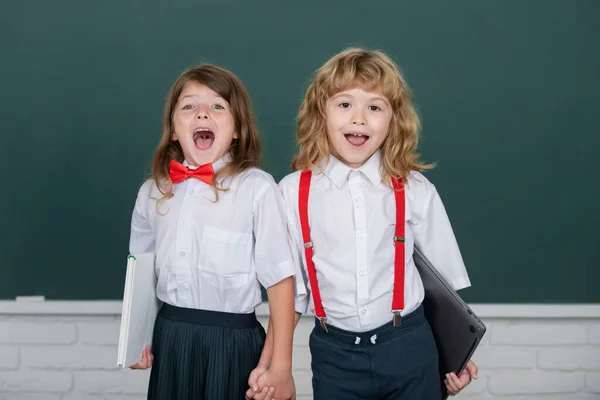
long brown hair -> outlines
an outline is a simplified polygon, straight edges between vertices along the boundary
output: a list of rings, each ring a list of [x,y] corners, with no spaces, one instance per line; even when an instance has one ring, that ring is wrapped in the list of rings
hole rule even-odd
[[[420,171],[434,167],[433,165],[421,163],[416,152],[420,129],[420,121],[412,102],[411,93],[397,65],[381,51],[371,51],[355,48],[350,48],[334,56],[317,70],[300,108],[297,124],[297,139],[299,146],[299,152],[292,162],[292,169],[297,170],[309,169],[314,170],[322,160],[329,162],[330,150],[326,127],[326,118],[325,107],[327,99],[342,91],[358,86],[369,91],[380,91],[390,102],[393,112],[389,133],[381,146],[382,153],[381,170],[383,180],[390,186],[392,177],[407,179],[411,170]]]
[[[180,142],[172,140],[173,128],[173,117],[177,103],[181,94],[187,83],[194,82],[204,85],[213,90],[229,103],[235,124],[235,132],[239,132],[239,139],[233,139],[229,151],[232,161],[217,172],[213,181],[213,186],[218,200],[218,191],[228,190],[217,183],[222,182],[223,178],[235,175],[253,167],[260,167],[260,147],[259,136],[251,101],[246,89],[238,77],[228,70],[209,64],[202,64],[197,67],[186,71],[181,74],[172,86],[167,96],[164,111],[162,126],[162,134],[159,144],[152,161],[152,177],[163,196],[159,201],[173,196],[172,185],[169,174],[169,166],[171,159],[183,163],[184,157]]]

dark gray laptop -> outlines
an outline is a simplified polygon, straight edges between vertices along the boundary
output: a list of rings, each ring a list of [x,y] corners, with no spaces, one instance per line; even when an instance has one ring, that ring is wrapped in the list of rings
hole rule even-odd
[[[446,373],[454,372],[458,375],[463,371],[486,331],[486,327],[466,304],[451,286],[427,259],[415,245],[413,258],[423,282],[425,290],[425,296],[423,304],[426,317],[432,329],[439,355],[440,375],[442,382],[442,388],[441,399],[445,400],[448,396],[443,382]]]

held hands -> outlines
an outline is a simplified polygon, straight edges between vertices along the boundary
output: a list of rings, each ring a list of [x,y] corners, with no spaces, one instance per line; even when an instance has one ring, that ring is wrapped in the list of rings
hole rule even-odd
[[[248,383],[250,387],[246,393],[246,400],[250,399],[259,400],[295,400],[295,387],[293,378],[291,373],[271,368],[267,368],[259,365],[251,372]]]
[[[462,373],[458,376],[454,373],[450,373],[446,375],[446,379],[444,381],[447,391],[449,395],[453,396],[457,394],[465,387],[470,383],[472,379],[477,379],[477,375],[478,369],[476,365],[470,360],[469,360],[465,368]]]
[[[153,356],[151,352],[151,346],[147,345],[143,350],[142,353],[142,357],[140,362],[136,364],[129,367],[131,369],[143,369],[143,370],[151,367],[153,362]]]
[[[292,399],[295,395],[295,386],[291,371],[273,369],[272,366],[258,378],[258,387],[261,388],[267,387],[271,388],[275,388],[274,399],[277,400],[287,400]]]
[[[258,380],[261,375],[266,372],[268,368],[264,366],[259,365],[251,372],[249,377],[248,384],[250,388],[246,391],[245,400],[255,399],[260,400],[272,400],[275,392],[275,388],[264,387],[262,389],[258,387]]]

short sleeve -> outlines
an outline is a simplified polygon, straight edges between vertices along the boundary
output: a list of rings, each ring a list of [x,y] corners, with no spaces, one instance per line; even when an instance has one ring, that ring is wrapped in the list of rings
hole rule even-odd
[[[272,286],[286,278],[295,275],[294,264],[289,245],[283,200],[281,193],[274,181],[265,182],[257,191],[253,211],[253,225],[255,244],[255,263],[258,279],[265,288]]]
[[[294,185],[280,183],[283,199],[285,206],[288,237],[296,274],[295,279],[296,292],[295,307],[297,313],[307,314],[310,300],[308,286],[308,278],[306,274],[306,269],[304,265],[304,259],[303,255],[304,249],[301,230],[298,222],[297,213],[293,210],[297,210],[297,184],[294,191]]]
[[[150,199],[150,193],[149,193],[151,182],[147,181],[139,190],[132,215],[131,222],[129,248],[129,252],[133,254],[147,253],[155,251],[155,238],[150,221],[147,215],[148,211],[148,203]]]
[[[456,291],[470,286],[470,281],[449,219],[441,199],[435,187],[431,183],[426,182],[424,191],[420,191],[425,198],[420,203],[424,206],[420,209],[418,221],[413,227],[415,243],[436,268],[451,284]]]

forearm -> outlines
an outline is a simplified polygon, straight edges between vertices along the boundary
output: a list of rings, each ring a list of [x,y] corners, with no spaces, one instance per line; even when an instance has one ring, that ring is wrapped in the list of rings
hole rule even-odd
[[[272,331],[272,351],[270,368],[289,370],[291,374],[292,347],[293,333],[295,325],[295,308],[293,279],[290,277],[267,289],[271,317],[268,329]]]
[[[273,354],[273,325],[270,317],[269,319],[267,332],[265,341],[262,353],[259,362],[258,366],[268,369],[271,363],[271,359]],[[295,315],[295,320],[294,327],[298,327],[297,326],[303,314],[296,312]]]
[[[273,352],[273,324],[271,318],[269,318],[267,332],[263,349],[258,365],[259,367],[263,367],[266,369],[268,369],[270,365]]]

